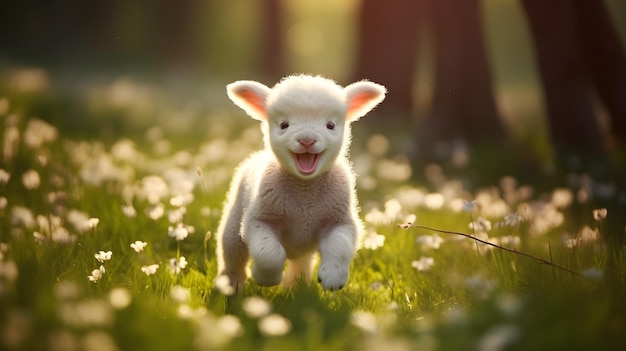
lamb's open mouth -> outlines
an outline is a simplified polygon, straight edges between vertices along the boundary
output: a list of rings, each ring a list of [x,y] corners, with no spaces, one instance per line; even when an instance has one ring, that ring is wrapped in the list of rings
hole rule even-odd
[[[297,165],[300,172],[305,175],[312,174],[316,169],[318,161],[320,157],[320,154],[304,153],[299,154],[294,152],[294,157]]]

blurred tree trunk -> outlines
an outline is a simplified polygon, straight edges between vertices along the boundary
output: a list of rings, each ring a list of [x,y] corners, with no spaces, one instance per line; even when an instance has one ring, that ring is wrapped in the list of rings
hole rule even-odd
[[[358,27],[358,38],[356,60],[355,80],[366,79],[385,85],[390,92],[386,98],[385,104],[381,108],[391,109],[401,113],[388,115],[384,117],[407,121],[413,108],[412,89],[417,66],[417,55],[420,16],[422,15],[424,0],[392,0],[388,1],[372,0],[363,0],[360,9]]]
[[[586,153],[598,153],[603,151],[603,141],[595,114],[590,92],[591,76],[585,65],[584,47],[581,40],[577,9],[572,0],[524,0],[523,4],[529,21],[534,39],[538,64],[544,89],[550,133],[557,155],[575,150]],[[603,37],[597,37],[598,42]]]
[[[578,0],[574,2],[576,9],[579,32],[584,58],[589,67],[594,82],[598,91],[599,96],[612,118],[611,125],[611,131],[622,143],[626,143],[626,60],[619,36],[606,6],[602,0],[592,1]]]
[[[277,80],[287,74],[284,59],[285,56],[282,33],[284,32],[283,27],[281,4],[281,0],[264,0],[262,7],[263,14],[262,19],[262,38],[261,43],[262,71],[266,74],[268,79]]]
[[[196,34],[195,25],[197,24],[196,15],[200,7],[200,0],[187,0],[181,1],[159,0],[154,6],[157,6],[155,35],[153,39],[156,45],[156,49],[160,59],[168,69],[175,71],[189,72],[196,69]]]
[[[505,131],[497,110],[482,30],[482,21],[479,0],[429,0],[429,24],[433,30],[436,67],[432,111],[418,135],[426,142],[443,141],[451,141],[455,139],[463,139],[473,143],[478,142],[500,142],[506,138]]]
[[[401,0],[389,1],[363,0],[359,20],[359,43],[357,57],[356,79],[367,78],[386,85],[389,91],[388,97],[382,107],[392,111],[384,116],[387,122],[409,122],[413,108],[414,82],[418,63],[417,56],[420,27],[427,25],[433,37],[435,61],[436,66],[432,110],[425,122],[416,134],[416,138],[420,152],[431,153],[434,144],[462,139],[470,142],[501,141],[506,137],[504,128],[497,111],[482,31],[482,25],[478,0]]]

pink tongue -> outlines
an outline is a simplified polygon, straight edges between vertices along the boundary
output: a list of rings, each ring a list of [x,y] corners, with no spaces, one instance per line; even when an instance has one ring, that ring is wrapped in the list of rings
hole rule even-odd
[[[316,154],[306,153],[302,153],[304,154],[296,154],[296,160],[300,171],[305,173],[310,172],[314,170],[316,164],[317,156]]]

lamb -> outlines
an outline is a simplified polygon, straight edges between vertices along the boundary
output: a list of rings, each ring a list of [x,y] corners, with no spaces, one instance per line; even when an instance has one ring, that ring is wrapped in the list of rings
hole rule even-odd
[[[226,86],[229,98],[252,118],[260,121],[266,149],[254,153],[241,163],[234,174],[217,232],[218,271],[220,276],[227,276],[231,287],[237,290],[241,289],[247,277],[249,258],[252,262],[251,276],[260,286],[291,285],[299,278],[311,282],[314,252],[319,251],[320,257],[318,280],[325,290],[342,289],[348,280],[350,264],[356,251],[363,225],[359,218],[354,175],[347,155],[351,138],[350,125],[371,110],[384,99],[387,90],[381,85],[367,81],[354,82],[344,88],[330,80],[319,76],[296,75],[286,77],[272,88],[255,81],[237,81]],[[283,276],[286,261],[287,267]]]

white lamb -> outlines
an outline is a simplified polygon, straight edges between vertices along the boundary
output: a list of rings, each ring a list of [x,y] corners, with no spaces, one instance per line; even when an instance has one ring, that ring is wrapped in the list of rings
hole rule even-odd
[[[363,116],[383,100],[386,92],[383,86],[367,81],[356,82],[344,88],[332,81],[318,76],[299,75],[286,77],[272,88],[254,81],[238,81],[227,86],[228,97],[253,118],[260,121],[266,147],[252,155],[239,166],[233,178],[217,234],[219,273],[228,277],[231,286],[236,290],[240,289],[246,280],[248,259],[252,258],[252,278],[261,286],[290,285],[299,277],[310,283],[312,272],[312,259],[316,249],[320,254],[318,280],[326,290],[341,289],[347,282],[350,263],[355,253],[363,225],[358,216],[358,207],[354,184],[354,175],[347,157],[348,148],[351,138],[350,123]],[[287,261],[287,269],[283,279],[283,270]]]

